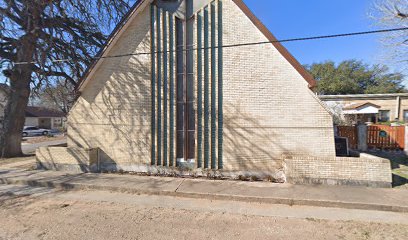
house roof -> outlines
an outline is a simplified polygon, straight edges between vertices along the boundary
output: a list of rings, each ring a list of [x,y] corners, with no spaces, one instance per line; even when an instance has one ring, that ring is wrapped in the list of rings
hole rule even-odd
[[[404,99],[408,98],[408,93],[391,93],[387,94],[359,94],[339,95],[320,95],[318,96],[321,100],[326,101],[331,101],[352,100],[365,100],[363,99],[370,100],[375,100],[392,99],[396,99],[397,97],[404,98]]]
[[[310,89],[316,87],[317,83],[310,73],[300,64],[280,42],[277,42],[276,38],[269,30],[252,12],[246,5],[242,0],[232,0],[246,15],[252,22],[265,36],[272,44],[282,55],[298,72],[308,83]],[[102,47],[92,64],[88,67],[83,76],[78,83],[75,90],[79,90],[84,83],[91,72],[95,67],[99,61],[101,57],[105,54],[108,48],[111,44],[113,40],[123,28],[129,21],[129,20],[139,7],[143,3],[150,0],[137,0],[136,2],[115,28],[109,37],[104,47]]]
[[[26,117],[65,117],[66,114],[60,111],[52,109],[45,108],[43,107],[27,106],[26,111]]]
[[[370,106],[377,108],[381,108],[381,107],[375,104],[368,102],[364,102],[362,103],[357,103],[348,105],[343,108],[345,110],[355,110],[363,107]]]

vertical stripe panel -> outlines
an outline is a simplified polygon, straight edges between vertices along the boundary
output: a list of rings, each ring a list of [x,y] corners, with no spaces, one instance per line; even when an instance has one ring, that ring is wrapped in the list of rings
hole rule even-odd
[[[155,26],[154,28],[155,22],[155,7],[152,3],[150,7],[151,23],[151,165],[155,165],[156,154],[155,143],[155,126],[156,122],[155,111],[155,91],[156,71],[155,66],[156,62],[155,57]]]
[[[167,166],[168,162],[167,146],[168,138],[168,67],[167,62],[168,58],[167,47],[167,23],[166,12],[163,12],[162,24],[163,26],[163,166]]]
[[[174,166],[174,155],[175,157],[174,150],[174,100],[175,102],[174,95],[174,41],[174,22],[173,15],[169,14],[168,18],[169,22],[169,51],[170,49],[169,58],[169,67],[170,71],[169,76],[169,82],[170,80],[169,86],[170,94],[169,92],[170,104],[169,109],[170,111],[169,116],[170,114],[169,133],[170,137],[169,142],[169,149],[170,153],[169,159],[170,163],[169,164],[170,166]]]
[[[209,12],[208,6],[204,8],[204,168],[209,169],[209,150],[210,146],[209,141],[209,89]]]
[[[201,12],[198,12],[197,15],[197,166],[198,168],[202,168],[202,17]]]
[[[215,29],[216,17],[215,4],[213,1],[211,4],[211,168],[216,170],[216,113],[216,59],[216,50],[215,46],[216,42],[216,27]]]
[[[223,169],[223,46],[223,21],[222,10],[223,12],[222,6],[222,0],[219,0],[218,3],[218,169]]]
[[[177,157],[176,166],[178,166],[178,160],[184,158],[185,136],[184,127],[185,121],[185,113],[184,90],[185,87],[184,82],[185,72],[184,65],[185,67],[184,56],[184,35],[183,24],[182,19],[176,18],[176,45],[177,49],[176,54],[176,70],[177,74],[176,85],[176,96],[177,100],[176,115],[177,115],[176,120],[177,139],[176,144],[176,155]]]
[[[162,61],[161,38],[161,10],[157,9],[156,15],[156,19],[157,41],[156,39],[157,45],[156,44],[157,50],[157,165],[161,165],[162,159],[161,155],[162,153],[162,119],[162,89],[161,85],[162,81],[161,74],[162,69],[161,68]]]

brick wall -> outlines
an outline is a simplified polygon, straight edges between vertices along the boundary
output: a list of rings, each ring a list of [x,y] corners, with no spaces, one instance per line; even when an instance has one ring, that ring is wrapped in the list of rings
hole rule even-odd
[[[62,147],[41,147],[36,150],[36,154],[37,166],[41,168],[53,170],[69,170],[74,171],[87,172],[91,171],[91,168],[96,169],[97,159],[97,150],[71,147],[70,148]]]
[[[262,170],[275,171],[283,169],[282,154],[302,154],[323,157],[334,157],[334,149],[332,118],[310,90],[306,81],[270,43],[265,45],[251,46],[224,49],[224,153],[225,170],[235,171],[248,170]],[[150,55],[142,55],[129,57],[105,59],[84,90],[68,117],[68,145],[89,148],[99,147],[104,153],[105,158],[122,165],[143,164],[150,164],[150,107]],[[265,37],[239,8],[230,0],[224,0],[224,44],[232,44],[263,41],[268,41]],[[109,54],[114,55],[136,52],[150,52],[150,27],[149,8],[145,8],[133,21]]]
[[[73,108],[70,112],[67,125],[68,129],[68,146],[88,148],[98,147],[104,152],[105,160],[118,163],[137,164],[146,164],[150,162],[150,115],[151,109],[150,90],[150,55],[140,55],[118,58],[104,59],[101,65],[92,77]],[[150,52],[150,20],[149,7],[136,16],[136,17],[111,50],[110,55],[116,55],[140,52]]]
[[[321,183],[335,185],[340,185],[344,184],[351,185],[362,185],[376,187],[391,187],[392,177],[390,160],[362,154],[360,158],[349,158],[345,157],[329,158],[321,158],[302,156],[297,156],[285,157],[285,172],[288,181],[294,183]]]
[[[265,169],[274,170],[282,167],[282,155],[305,155],[331,158],[335,156],[332,121],[331,116],[308,88],[308,84],[304,79],[278,51],[272,44],[258,45],[224,49],[224,86],[225,132],[225,169]],[[224,44],[234,44],[269,41],[233,1],[224,1]]]

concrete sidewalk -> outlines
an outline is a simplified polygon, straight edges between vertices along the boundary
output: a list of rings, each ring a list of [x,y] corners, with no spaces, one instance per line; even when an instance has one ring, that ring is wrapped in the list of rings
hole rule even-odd
[[[67,139],[66,138],[64,139],[56,140],[44,142],[35,143],[31,144],[24,144],[21,146],[24,154],[30,154],[35,153],[36,149],[47,146],[56,146],[63,145],[67,143]]]
[[[83,189],[103,190],[143,194],[162,195],[192,198],[201,198],[219,200],[225,200],[293,205],[300,205],[357,209],[402,212],[408,212],[408,190],[400,189],[388,189],[336,186],[321,186],[278,184],[262,182],[221,181],[217,180],[159,177],[152,177],[133,175],[101,174],[75,174],[63,172],[47,171],[26,171],[9,169],[11,170],[0,170],[0,183],[7,184],[20,184],[33,186],[52,187],[70,190]]]

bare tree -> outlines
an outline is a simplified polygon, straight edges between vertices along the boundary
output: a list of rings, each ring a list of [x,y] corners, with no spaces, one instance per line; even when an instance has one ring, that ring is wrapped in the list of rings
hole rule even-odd
[[[57,81],[56,83],[48,84],[42,88],[38,90],[33,93],[33,98],[36,105],[56,110],[61,111],[67,114],[73,105],[76,99],[76,92],[74,91],[74,87],[70,84],[65,83],[61,81]]]
[[[372,12],[372,16],[377,22],[380,25],[391,28],[395,28],[408,27],[408,0],[377,0],[374,5],[374,9]],[[400,63],[400,65],[408,69],[408,30],[404,31],[399,31],[390,33],[384,38],[384,42],[391,50],[390,59],[394,60]]]
[[[32,88],[40,89],[44,84],[55,81],[66,81],[74,86],[95,55],[106,40],[107,26],[117,22],[128,10],[130,0],[9,0],[0,0],[0,59],[7,68],[2,71],[9,80],[11,92],[5,112],[5,117],[3,127],[3,133],[0,137],[0,157],[10,157],[22,155],[21,148],[21,134],[24,124],[26,108]]]

